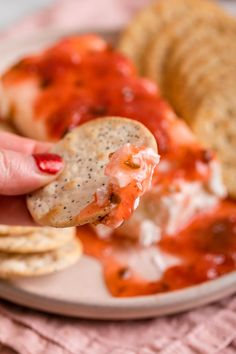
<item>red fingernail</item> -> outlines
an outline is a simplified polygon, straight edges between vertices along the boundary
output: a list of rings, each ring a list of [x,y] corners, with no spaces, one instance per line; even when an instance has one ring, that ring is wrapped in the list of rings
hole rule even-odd
[[[63,165],[63,160],[59,155],[48,153],[44,153],[42,154],[34,154],[33,157],[34,158],[38,168],[41,171],[48,174],[56,174],[62,169]]]

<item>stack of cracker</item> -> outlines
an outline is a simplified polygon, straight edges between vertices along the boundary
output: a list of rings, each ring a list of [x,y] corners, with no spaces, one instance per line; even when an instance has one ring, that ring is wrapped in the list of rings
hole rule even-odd
[[[236,172],[236,102],[235,98],[236,84],[236,20],[228,15],[214,2],[203,0],[160,0],[140,12],[130,24],[120,39],[119,46],[121,51],[133,59],[141,74],[155,80],[159,86],[163,95],[167,98],[178,114],[185,119],[202,143],[215,150],[222,163],[224,179],[230,194],[236,198],[236,184],[234,176]]]
[[[64,269],[75,263],[80,257],[82,250],[81,244],[76,236],[76,228],[68,228],[60,229],[45,227],[30,227],[10,226],[0,225],[0,278],[10,278],[26,276],[35,276],[47,274]]]

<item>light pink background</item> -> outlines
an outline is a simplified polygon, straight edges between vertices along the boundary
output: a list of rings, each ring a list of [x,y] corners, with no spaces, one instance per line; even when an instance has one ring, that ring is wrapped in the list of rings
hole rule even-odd
[[[78,320],[42,314],[9,304],[2,301],[0,305],[0,354],[11,354],[15,353],[26,354],[136,354],[232,354],[236,353],[236,299],[231,297],[217,303],[179,315],[148,320],[119,322],[106,322]],[[2,33],[2,39],[31,35],[33,31],[49,28],[61,28],[66,29],[79,28],[88,28],[95,24],[98,29],[116,29],[123,26],[134,12],[150,1],[147,0],[57,0],[53,6],[18,23],[12,28]]]

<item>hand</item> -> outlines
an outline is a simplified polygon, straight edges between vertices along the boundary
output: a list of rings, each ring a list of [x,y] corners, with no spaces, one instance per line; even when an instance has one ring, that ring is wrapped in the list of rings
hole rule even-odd
[[[8,133],[2,132],[0,134],[0,224],[17,225],[34,225],[34,222],[28,212],[25,201],[25,194],[33,191],[47,184],[57,177],[58,173],[60,173],[63,167],[63,162],[61,157],[57,155],[46,152],[53,146],[49,143],[39,142]]]

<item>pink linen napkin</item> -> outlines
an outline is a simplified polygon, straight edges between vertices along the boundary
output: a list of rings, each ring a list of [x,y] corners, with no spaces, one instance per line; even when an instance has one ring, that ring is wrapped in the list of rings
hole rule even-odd
[[[25,309],[2,301],[0,305],[0,342],[3,346],[0,350],[1,354],[6,353],[11,354],[15,353],[24,354],[142,354],[231,354],[236,353],[236,298],[230,297],[219,302],[178,315],[138,321],[110,322],[73,319],[53,315],[49,315]]]
[[[0,301],[0,354],[107,354],[152,354],[156,353],[165,354],[236,354],[236,299],[232,296],[216,303],[178,315],[138,321],[107,322],[80,320],[45,314],[29,310],[8,303],[4,301]],[[16,38],[42,29],[62,29],[69,30],[74,28],[79,29],[91,28],[91,24],[96,24],[96,28],[103,29],[116,29],[122,27],[134,12],[145,5],[149,0],[57,0],[52,6],[31,17],[24,20],[2,34],[1,38]]]

